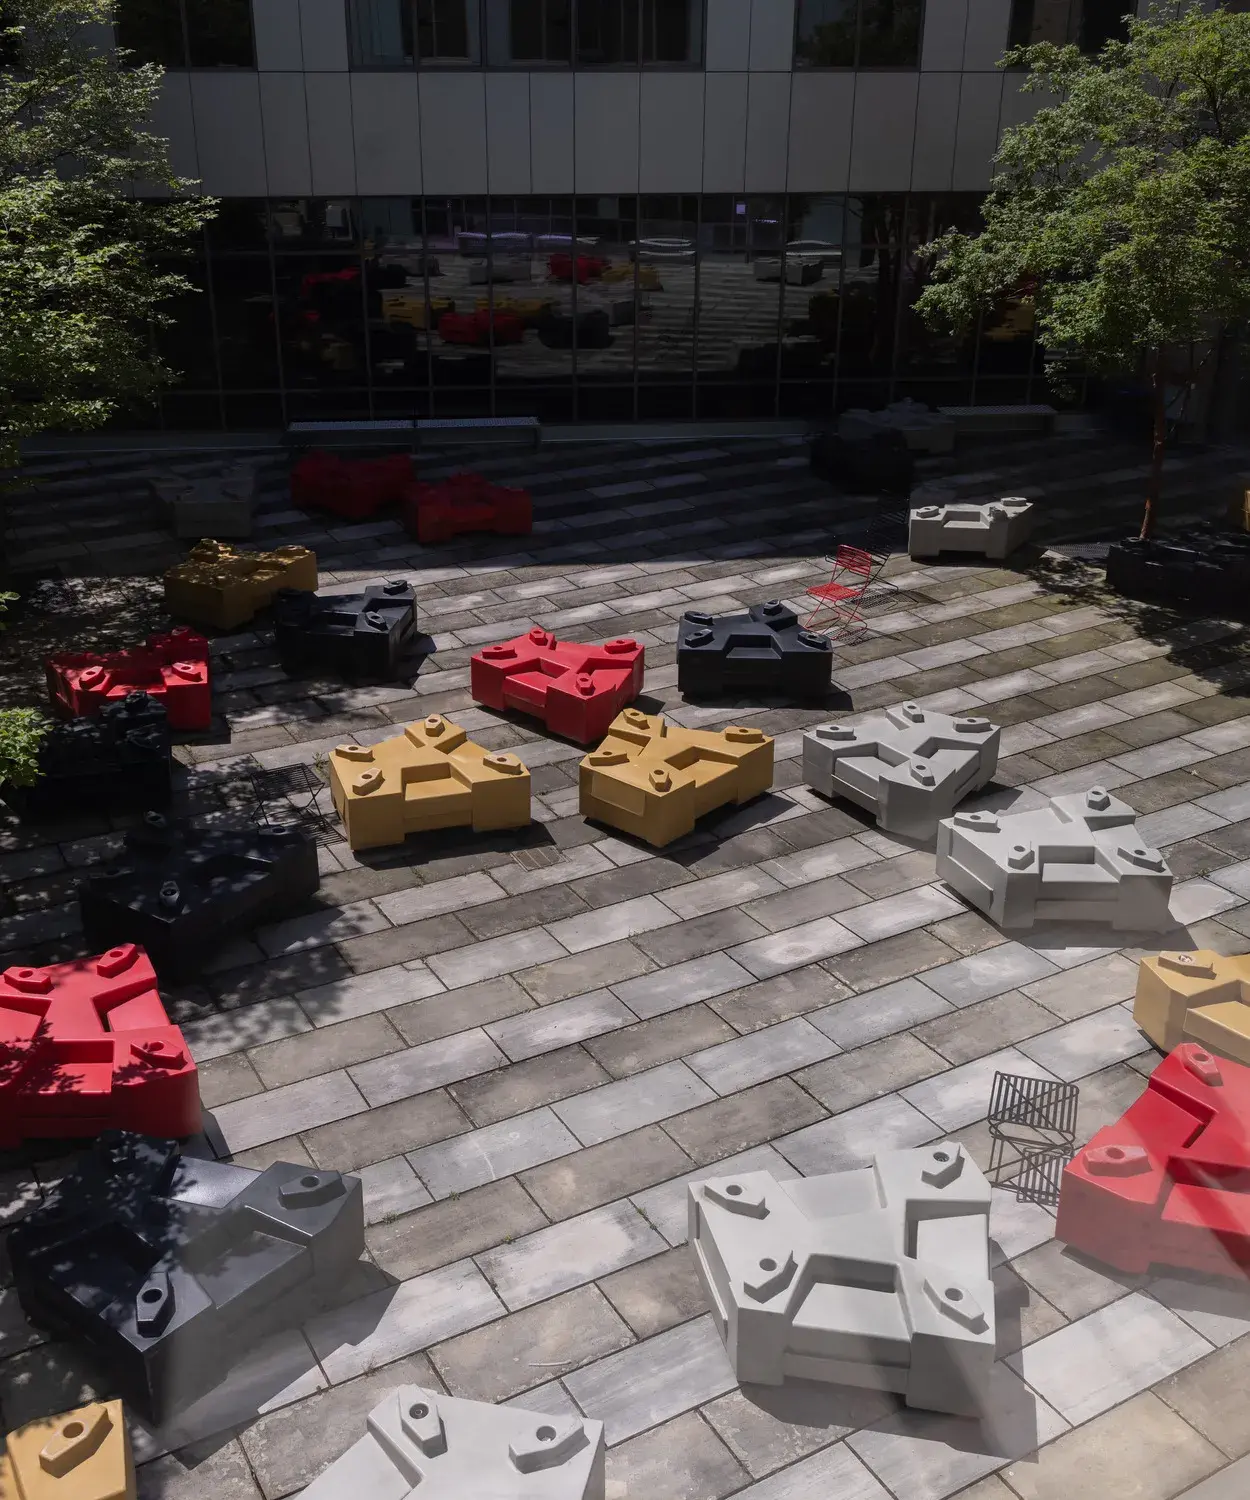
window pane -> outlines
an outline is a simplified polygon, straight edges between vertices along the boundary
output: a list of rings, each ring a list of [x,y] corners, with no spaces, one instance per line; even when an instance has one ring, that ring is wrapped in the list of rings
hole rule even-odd
[[[364,387],[366,380],[364,305],[361,262],[354,257],[334,255],[275,256],[275,277],[283,367],[287,390],[333,387]]]
[[[703,197],[700,237],[700,309],[697,352],[700,414],[732,417],[774,414],[780,320],[779,201],[717,195]],[[708,394],[714,389],[723,392],[719,398]],[[752,228],[756,220],[763,222],[758,232]],[[757,255],[757,239],[766,242]]]
[[[640,314],[638,329],[638,363],[641,381],[668,382],[693,371],[696,311],[696,243],[699,201],[693,196],[646,196],[641,199],[640,235],[633,251],[640,278],[654,279],[650,310]]]
[[[185,0],[188,36],[189,65],[194,68],[227,67],[251,68],[255,66],[250,0]]]
[[[836,195],[791,195],[787,202],[787,235],[782,258],[778,261],[783,307],[780,365],[782,382],[805,381],[812,389],[804,399],[792,390],[782,398],[783,415],[831,413],[837,342],[837,316],[839,301],[845,207],[843,198]],[[801,413],[795,405],[802,399],[808,403]]]
[[[1021,46],[1050,41],[1060,46],[1069,40],[1073,8],[1072,0],[1013,0],[1009,32],[1009,46]]]
[[[344,250],[360,244],[353,201],[345,199],[288,199],[272,201],[270,216],[270,235],[276,251],[287,250],[329,248]]]
[[[642,58],[645,63],[698,63],[701,59],[701,8],[697,0],[642,0]]]
[[[516,62],[542,62],[569,63],[572,51],[572,25],[571,0],[509,0],[509,60]]]
[[[218,350],[224,385],[229,389],[276,389],[279,385],[276,346],[276,332],[270,264],[267,257],[214,255],[211,263],[218,338]]]
[[[896,317],[905,247],[905,195],[866,195],[848,198],[843,253],[843,300],[839,373],[857,378],[867,375],[889,377],[893,365]]]
[[[427,296],[427,264],[423,246],[420,199],[404,198],[364,199],[359,208],[365,248],[365,282],[371,380],[374,392],[427,387],[429,375],[429,351],[427,331],[435,317],[438,293]],[[428,266],[431,277],[438,278],[439,263],[433,259]]]
[[[358,67],[411,65],[414,59],[412,17],[409,0],[348,0],[348,25],[352,64]]]
[[[1126,40],[1128,32],[1126,12],[1134,9],[1130,0],[1082,0],[1078,41],[1082,51],[1088,53],[1098,52],[1111,40]]]
[[[116,15],[116,35],[118,44],[133,51],[136,62],[153,62],[168,67],[184,67],[186,63],[180,5],[178,0],[119,0]]]
[[[921,32],[922,0],[863,0],[858,65],[862,67],[915,67],[919,65]]]
[[[479,61],[479,26],[476,0],[415,0],[417,55],[421,62],[438,61],[474,63]]]
[[[582,67],[635,64],[639,61],[640,0],[577,0],[577,64]]]
[[[183,276],[195,289],[163,303],[163,311],[173,319],[172,323],[155,330],[156,349],[159,355],[180,378],[174,388],[192,391],[217,390],[218,376],[213,333],[212,309],[208,293],[208,267],[201,261],[171,261],[157,264],[160,271]]]
[[[631,248],[637,237],[637,200],[633,197],[578,197],[576,204],[578,274],[572,289],[575,299],[576,366],[579,389],[630,383],[633,378],[636,339],[645,336],[643,328],[652,315],[658,294],[650,290],[650,273],[640,281],[641,267],[632,256]]]
[[[799,0],[796,60],[800,65],[830,67],[853,67],[855,63],[856,20],[857,0]]]

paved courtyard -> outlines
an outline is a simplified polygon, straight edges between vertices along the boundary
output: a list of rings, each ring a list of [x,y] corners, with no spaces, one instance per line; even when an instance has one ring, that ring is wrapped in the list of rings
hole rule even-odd
[[[861,533],[873,502],[831,499],[795,443],[558,449],[476,465],[534,489],[535,536],[420,550],[390,521],[328,527],[287,507],[279,468],[269,465],[260,545],[305,539],[318,549],[327,588],[403,574],[418,584],[422,623],[437,647],[413,684],[361,688],[282,675],[263,629],[216,642],[216,731],[178,749],[188,771],[180,808],[211,820],[238,810],[247,768],[319,764],[336,743],[377,741],[428,712],[448,713],[488,748],[515,750],[533,771],[535,825],[523,835],[442,834],[360,858],[325,836],[317,905],[232,946],[198,982],[166,993],[196,1053],[210,1125],[198,1148],[259,1168],[278,1160],[358,1172],[365,1183],[368,1254],[338,1305],[242,1358],[230,1382],[159,1433],[135,1428],[141,1496],[283,1500],[360,1436],[365,1415],[391,1385],[409,1381],[550,1413],[581,1412],[607,1423],[609,1500],[941,1500],[1069,1500],[1075,1496],[1168,1500],[1250,1451],[1250,1297],[1236,1285],[1121,1277],[1063,1251],[1050,1212],[996,1189],[992,1222],[1000,1361],[982,1422],[908,1411],[892,1396],[829,1386],[739,1390],[700,1294],[686,1240],[686,1182],[731,1168],[809,1175],[866,1164],[875,1150],[954,1138],[987,1165],[986,1107],[996,1069],[1078,1082],[1082,1141],[1133,1101],[1157,1058],[1130,1015],[1138,955],[1164,946],[1242,952],[1250,945],[1250,637],[1235,623],[1180,618],[1106,595],[1096,570],[1035,548],[1011,567],[889,565],[862,642],[836,652],[837,697],[821,710],[760,701],[689,705],[676,694],[675,639],[683,610],[729,611],[821,581],[832,542]],[[1173,932],[1109,946],[1101,929],[1005,936],[937,880],[933,856],[802,785],[801,731],[812,722],[903,701],[983,713],[1004,727],[998,778],[974,805],[1024,809],[1053,793],[1107,786],[1139,811],[1142,839],[1165,850],[1176,876]],[[646,707],[689,727],[749,723],[777,738],[773,792],[657,853],[577,815],[577,747],[471,704],[467,667],[473,651],[537,622],[581,640],[629,634],[647,645]],[[35,834],[2,824],[0,963],[48,961],[80,951],[74,873],[118,842],[101,821]],[[1057,441],[1026,488],[1008,450],[946,464],[963,493],[1024,493],[1043,506],[1045,541],[1116,532],[1140,482],[1126,460]],[[72,1347],[41,1342],[0,1288],[0,1411],[8,1427],[106,1390]],[[14,1221],[66,1167],[58,1158],[13,1161],[0,1177],[0,1210]],[[122,462],[91,475],[49,464],[44,495],[142,492]],[[1105,514],[1072,490],[1101,466],[1107,471]]]

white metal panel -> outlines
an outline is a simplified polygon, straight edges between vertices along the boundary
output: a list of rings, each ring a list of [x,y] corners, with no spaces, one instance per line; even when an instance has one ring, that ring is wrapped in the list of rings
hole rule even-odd
[[[963,66],[968,0],[925,0],[921,61],[922,71],[959,71]]]
[[[309,115],[305,94],[305,77],[297,72],[259,73],[259,82],[267,182],[270,194],[284,196],[308,195],[313,191],[309,149]]]
[[[300,71],[303,66],[299,0],[252,0],[253,24],[257,67],[260,72]]]
[[[642,76],[639,191],[650,193],[696,193],[702,190],[704,131],[704,74],[685,72],[644,72]]]
[[[708,73],[705,88],[703,191],[716,193],[745,191],[748,100],[748,75],[744,72]]]
[[[489,191],[498,194],[527,194],[531,193],[530,86],[529,75],[525,73],[493,72],[485,75],[485,95]]]
[[[574,126],[574,79],[569,73],[536,72],[530,75],[530,139],[532,192],[539,194],[568,194],[573,193],[575,181]]]
[[[997,144],[1003,81],[1002,73],[965,73],[962,82],[954,171],[952,185],[955,191],[974,191],[988,188],[992,174],[992,157]]]
[[[300,0],[300,26],[304,68],[314,71],[340,71],[348,69],[348,53],[345,0]]]
[[[902,191],[910,187],[918,90],[918,74],[913,72],[867,72],[858,73],[856,89],[850,179],[851,190],[875,192]]]
[[[169,140],[171,165],[176,175],[194,179],[200,174],[189,73],[176,71],[164,73],[153,115],[152,127],[154,133]]]
[[[911,185],[914,191],[941,192],[950,190],[953,176],[961,78],[957,72],[920,74]]]
[[[750,30],[750,69],[765,71],[789,71],[793,65],[795,30],[795,0],[753,0]]]
[[[705,55],[707,71],[735,71],[748,69],[750,62],[751,11],[752,0],[707,0]]]
[[[604,194],[633,193],[638,189],[640,78],[636,72],[578,72],[575,77],[575,175],[578,191]]]
[[[341,72],[306,74],[308,129],[314,193],[320,195],[355,194],[357,183],[352,116],[352,89],[349,75]]]
[[[485,89],[483,72],[430,71],[420,74],[421,137],[423,144],[423,174],[426,193],[483,194],[488,190]]]
[[[746,153],[746,190],[754,192],[779,192],[784,190],[787,176],[790,111],[791,74],[757,72],[749,75]]]
[[[189,76],[201,180],[206,193],[226,196],[264,196],[268,192],[258,75],[252,71],[193,71]]]
[[[351,73],[352,121],[358,191],[363,195],[419,195],[423,191],[418,77],[415,72],[395,72]]]
[[[970,71],[993,69],[1006,49],[1012,0],[967,0],[968,14],[963,67]]]
[[[799,192],[821,192],[844,191],[848,183],[856,79],[852,72],[818,70],[794,73],[790,110],[788,180],[789,190]]]

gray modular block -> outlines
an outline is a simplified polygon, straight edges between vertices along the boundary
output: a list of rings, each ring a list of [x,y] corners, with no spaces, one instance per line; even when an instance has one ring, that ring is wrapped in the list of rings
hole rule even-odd
[[[918,1149],[878,1153],[871,1168],[783,1182],[763,1171],[691,1183],[688,1194],[689,1236],[706,1294],[739,1382],[778,1386],[791,1377],[896,1392],[912,1407],[975,1416],[995,1358],[994,1290],[989,1277],[989,1182],[960,1145],[946,1142]]]
[[[948,454],[954,451],[955,427],[953,420],[930,410],[923,403],[907,399],[889,405],[882,410],[850,409],[840,414],[837,431],[839,436],[849,440],[871,436],[881,431],[896,431],[901,433],[910,451],[934,454]]]
[[[497,1407],[409,1385],[393,1390],[368,1416],[366,1434],[303,1491],[304,1500],[403,1500],[415,1490],[422,1500],[605,1500],[605,1447],[603,1423],[566,1416],[546,1416],[514,1407]]]
[[[252,536],[256,481],[255,466],[245,463],[228,465],[219,477],[195,480],[172,473],[154,474],[150,480],[153,492],[164,510],[175,536],[182,539],[221,538],[246,538]]]
[[[1085,921],[1105,923],[1116,930],[1159,931],[1174,925],[1168,909],[1174,877],[1160,852],[1143,846],[1135,827],[1136,811],[1101,788],[1053,799],[1047,808],[1016,814],[962,812],[938,825],[937,874],[1002,927],[1031,928],[1039,921]]]
[[[824,724],[803,735],[803,780],[825,796],[846,798],[873,814],[881,828],[920,840],[933,839],[941,819],[950,815],[960,801],[992,780],[997,766],[1001,730],[983,718],[967,715],[952,717],[907,703],[852,723]]]
[[[908,555],[913,559],[937,556],[944,551],[973,553],[995,560],[1004,559],[1026,541],[1034,529],[1035,511],[1031,503],[1024,498],[1012,497],[985,504],[958,503],[921,505],[910,512]]]

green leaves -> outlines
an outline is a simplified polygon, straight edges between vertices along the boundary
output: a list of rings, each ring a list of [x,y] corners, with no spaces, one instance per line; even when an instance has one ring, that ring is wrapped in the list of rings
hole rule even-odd
[[[38,756],[40,747],[51,726],[48,720],[36,708],[0,709],[0,784],[9,783],[19,786],[33,785],[39,775]]]

